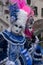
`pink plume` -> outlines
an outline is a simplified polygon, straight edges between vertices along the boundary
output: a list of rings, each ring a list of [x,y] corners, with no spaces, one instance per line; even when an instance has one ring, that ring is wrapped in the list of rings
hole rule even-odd
[[[28,15],[29,16],[33,16],[34,15],[34,11],[33,10],[30,6],[26,5],[22,8],[26,13],[27,11]]]
[[[28,16],[30,14],[31,10],[30,6],[25,5],[22,9],[26,12],[28,13]]]
[[[26,0],[9,0],[12,4],[17,3],[18,7],[21,8],[25,5],[26,5]]]
[[[28,14],[29,16],[33,16],[34,14],[34,12],[31,7],[27,5],[26,0],[9,0],[12,4],[17,3],[18,7],[21,9],[25,10]]]
[[[26,5],[26,0],[18,0],[18,4],[20,9],[24,6]]]

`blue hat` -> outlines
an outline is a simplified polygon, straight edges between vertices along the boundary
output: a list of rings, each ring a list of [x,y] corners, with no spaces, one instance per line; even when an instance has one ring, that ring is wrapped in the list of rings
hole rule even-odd
[[[12,4],[14,5],[10,4],[9,8],[10,14],[10,21],[13,22],[17,20],[17,14],[19,10],[18,6],[16,5],[18,4]]]

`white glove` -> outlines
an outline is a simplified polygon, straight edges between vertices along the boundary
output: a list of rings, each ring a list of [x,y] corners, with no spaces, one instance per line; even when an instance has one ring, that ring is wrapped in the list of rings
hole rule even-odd
[[[35,43],[38,43],[39,41],[38,37],[36,35],[36,39]]]
[[[15,65],[15,63],[11,61],[8,60],[5,65]]]

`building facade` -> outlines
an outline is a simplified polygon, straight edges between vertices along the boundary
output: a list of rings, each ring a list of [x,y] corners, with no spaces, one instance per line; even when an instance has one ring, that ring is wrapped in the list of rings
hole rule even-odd
[[[35,16],[34,17],[35,21],[38,20],[43,19],[43,0],[31,0],[31,4],[34,8],[35,12]]]
[[[10,18],[8,5],[8,3],[9,5],[8,0],[0,0],[0,31],[1,31],[7,28],[10,23]]]
[[[38,31],[37,35],[38,33],[40,37],[40,34],[42,39],[43,39],[43,0],[27,0],[28,5],[32,6],[34,10],[34,19],[35,23],[34,23],[33,27],[35,31]]]
[[[27,4],[33,7],[35,15],[34,15],[34,19],[36,23],[34,24],[35,27],[33,27],[38,29],[37,27],[39,26],[36,27],[36,25],[35,24],[38,24],[40,26],[41,22],[43,22],[43,0],[27,0]],[[7,23],[9,25],[10,24],[10,15],[9,15],[9,9],[8,10],[9,0],[0,0],[0,18],[3,19],[5,21],[5,23]],[[43,25],[41,25],[41,29],[43,27]],[[39,21],[39,22],[38,21]],[[38,22],[38,23],[37,22]],[[40,27],[39,28],[40,28]]]
[[[30,2],[28,4],[33,7],[34,11],[34,22],[35,20],[34,28],[36,29],[43,28],[43,0],[27,0],[27,2]]]
[[[34,19],[35,21],[38,20],[43,19],[43,0],[29,0],[31,1],[27,0],[27,2],[30,2],[30,7],[31,5],[34,9],[34,13],[35,13]]]

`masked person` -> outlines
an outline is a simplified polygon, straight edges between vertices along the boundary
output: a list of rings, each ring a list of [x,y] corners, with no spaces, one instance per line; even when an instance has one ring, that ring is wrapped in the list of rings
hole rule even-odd
[[[36,47],[39,40],[37,36],[34,35],[34,31],[33,27],[34,21],[34,17],[33,19],[34,13],[33,15],[34,12],[31,8],[30,10],[30,14],[27,21],[25,29],[25,33],[24,31],[26,38],[25,48],[27,48],[28,49],[30,53],[32,53]]]
[[[38,37],[34,35],[34,32],[33,27],[34,21],[33,16],[29,15],[31,16],[28,18],[25,30],[25,34],[26,38],[25,48],[27,48],[27,49],[30,53],[32,55],[33,61],[33,65],[38,65],[36,64],[40,65],[42,63],[42,59],[41,48],[39,45],[39,41]]]
[[[10,15],[10,18],[12,18],[10,21],[11,21],[11,23],[9,29],[8,29],[4,31],[1,34],[4,37],[5,40],[7,40],[8,43],[8,61],[6,62],[6,65],[10,64],[9,65],[32,65],[32,58],[28,51],[27,51],[27,49],[24,49],[24,45],[26,40],[23,32],[24,32],[25,26],[26,25],[26,22],[28,18],[28,11],[29,11],[29,9],[28,6],[25,6],[23,8],[18,10],[17,8],[16,11],[17,13],[15,13],[15,10],[13,9],[10,10],[11,11],[10,14],[14,13],[15,15]],[[12,9],[12,6],[15,6],[16,7],[15,5],[17,4],[11,6]],[[13,12],[11,10],[13,10]],[[17,15],[17,16],[16,16]]]

